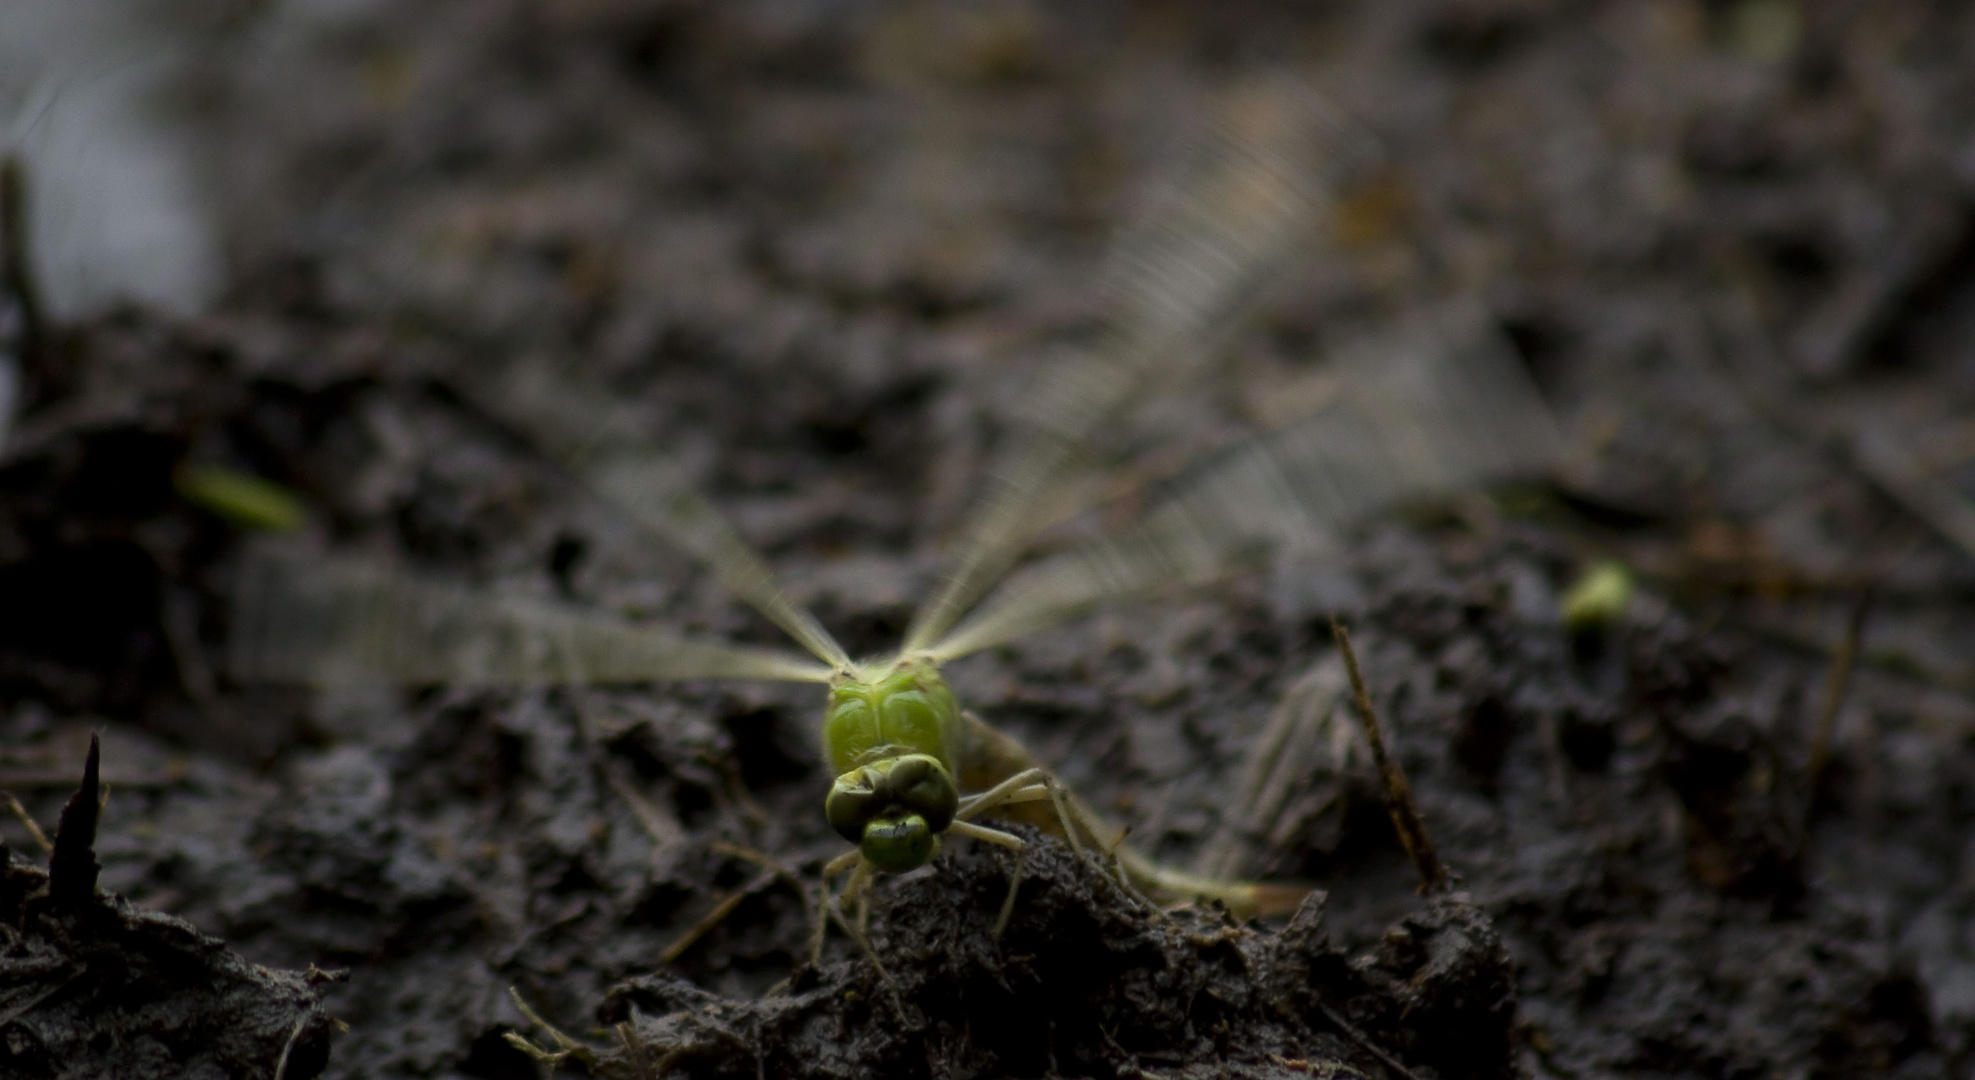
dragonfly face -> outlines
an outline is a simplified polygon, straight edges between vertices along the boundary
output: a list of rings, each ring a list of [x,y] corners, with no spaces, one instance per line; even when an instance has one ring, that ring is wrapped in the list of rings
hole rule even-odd
[[[956,700],[933,664],[919,658],[896,661],[867,678],[862,673],[841,675],[832,682],[823,725],[824,749],[837,777],[824,805],[829,823],[879,869],[901,873],[926,864],[938,852],[938,836],[951,824],[960,800],[953,771],[960,719]]]

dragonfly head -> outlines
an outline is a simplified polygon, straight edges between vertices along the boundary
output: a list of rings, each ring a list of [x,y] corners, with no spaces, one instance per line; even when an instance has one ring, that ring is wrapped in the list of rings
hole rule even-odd
[[[832,682],[822,730],[826,755],[837,776],[824,808],[830,824],[878,868],[899,873],[927,864],[938,851],[938,837],[953,820],[959,798],[951,767],[960,729],[958,704],[934,664],[921,658],[902,658],[844,674]]]
[[[952,821],[958,805],[958,791],[949,771],[937,758],[927,754],[902,754],[865,764],[839,775],[826,799],[826,818],[839,834],[858,846],[864,857],[881,870],[901,873],[925,865],[938,853],[938,837]]]

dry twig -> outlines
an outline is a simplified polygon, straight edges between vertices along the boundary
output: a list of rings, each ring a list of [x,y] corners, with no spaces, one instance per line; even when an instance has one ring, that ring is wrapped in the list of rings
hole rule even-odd
[[[28,831],[32,840],[41,850],[44,855],[52,853],[53,845],[40,826],[33,818],[15,795],[10,791],[2,793],[15,816]]]
[[[1328,1005],[1320,1002],[1319,1007],[1326,1018],[1351,1041],[1370,1054],[1405,1080],[1420,1080],[1419,1075],[1408,1068],[1390,1052],[1379,1046],[1364,1033],[1348,1022],[1337,1012]]]
[[[781,876],[778,870],[772,868],[764,871],[746,884],[723,898],[699,920],[664,949],[658,957],[661,965],[673,963],[707,933],[728,917],[737,906],[749,896],[771,884]]]
[[[1377,717],[1347,630],[1333,615],[1331,622],[1332,632],[1344,661],[1356,707],[1386,792],[1388,810],[1402,844],[1414,862],[1421,879],[1420,893],[1440,892],[1449,885],[1450,876],[1440,859],[1421,818],[1402,769],[1388,754]]]

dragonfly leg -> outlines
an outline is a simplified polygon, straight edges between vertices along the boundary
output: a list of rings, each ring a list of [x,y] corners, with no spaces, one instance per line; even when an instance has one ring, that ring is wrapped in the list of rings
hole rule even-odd
[[[1010,849],[1014,852],[1015,863],[1008,890],[993,929],[993,935],[998,940],[1011,916],[1016,895],[1022,879],[1027,849],[1027,843],[1013,834],[963,821],[955,820],[948,825],[948,832],[991,843]]]
[[[835,902],[830,893],[830,884],[831,879],[861,864],[862,858],[860,851],[852,850],[833,859],[822,868],[819,884],[819,902],[816,913],[811,952],[811,964],[820,965],[827,928]]]
[[[828,897],[828,872],[846,862],[846,857],[839,857],[825,867],[823,917],[827,919],[833,917],[877,973],[889,991],[895,1010],[902,1019],[906,1015],[898,984],[879,958],[870,942],[865,926],[868,916],[868,904],[865,889],[873,875],[870,861],[857,857],[851,870],[851,878],[839,900]],[[855,919],[846,916],[839,903],[840,899],[853,901],[858,906]],[[822,933],[819,929],[813,962],[820,963]]]
[[[862,857],[861,852],[854,849],[838,856],[825,865],[822,871],[823,877],[827,880],[850,870],[858,864]]]
[[[962,821],[1008,804],[1048,799],[1052,804],[1069,844],[1079,857],[1085,854],[1080,834],[1091,826],[1082,814],[1074,813],[1064,795],[1061,783],[1048,771],[1039,767],[1032,767],[1016,774],[962,803],[955,816],[955,821]]]
[[[1009,888],[992,930],[994,939],[998,942],[1010,919],[1025,867],[1026,847],[1016,850]]]
[[[850,879],[841,895],[842,903],[849,905],[855,918],[854,936],[868,936],[868,917],[869,907],[866,887],[872,878],[871,863],[860,858],[851,872]]]
[[[1018,851],[1026,848],[1026,842],[1011,833],[967,822],[956,820],[948,825],[949,833],[987,842]]]
[[[963,799],[955,814],[955,820],[965,820],[1010,803],[1028,801],[1041,797],[1029,794],[1050,778],[1047,771],[1038,767],[1031,767],[1009,777],[983,792]]]
[[[1124,853],[1125,831],[1117,831],[1107,842],[1104,838],[1108,831],[1068,794],[1061,782],[1045,769],[1032,767],[963,802],[949,831],[1009,846],[1009,834],[975,825],[963,820],[1009,804],[1050,800],[1064,836],[1080,859],[1086,854],[1085,838],[1098,845],[1097,858],[1100,868],[1109,872],[1130,897],[1157,915],[1163,910],[1142,893],[1126,865]],[[998,937],[1010,917],[1015,891],[1019,886],[1023,865],[1019,854],[1008,897],[997,920],[995,932]]]
[[[1154,918],[1163,920],[1166,916],[1165,908],[1156,903],[1141,890],[1126,866],[1123,849],[1130,830],[1124,828],[1109,842],[1106,853],[1117,881],[1126,893],[1152,914]]]

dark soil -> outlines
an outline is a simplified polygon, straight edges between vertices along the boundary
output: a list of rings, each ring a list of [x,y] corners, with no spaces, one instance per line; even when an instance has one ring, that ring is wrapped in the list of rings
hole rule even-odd
[[[975,854],[901,884],[886,900],[875,945],[884,973],[867,962],[798,971],[772,994],[746,1003],[721,1000],[672,973],[635,977],[612,989],[597,1014],[621,1039],[594,1063],[605,1076],[646,1076],[669,1065],[701,1075],[1101,1075],[1134,1069],[1195,1075],[1377,1075],[1393,1053],[1447,1076],[1509,1076],[1514,967],[1485,916],[1465,894],[1437,899],[1392,928],[1380,949],[1356,962],[1330,943],[1324,925],[1324,896],[1319,892],[1277,933],[1257,932],[1210,912],[1190,909],[1155,918],[1111,882],[1051,844],[1028,863],[1013,920],[998,941],[989,932],[1006,892],[1005,858]]]
[[[97,730],[110,794],[94,842],[105,896],[56,913],[17,822],[0,886],[0,1047],[15,1075],[267,1075],[297,1029],[284,1076],[535,1076],[511,987],[607,1075],[896,1075],[1960,1077],[1975,1063],[1975,559],[1950,539],[1971,484],[1975,16],[1952,3],[1666,0],[1127,5],[443,0],[403,6],[163,5],[199,43],[176,106],[191,115],[231,271],[227,299],[195,319],[129,309],[47,329],[27,361],[26,405],[0,463],[0,784],[51,823]],[[1384,143],[1385,166],[1329,223],[1335,249],[1284,275],[1205,390],[1144,420],[1161,445],[1203,445],[1271,422],[1354,333],[1455,294],[1487,299],[1563,420],[1573,458],[1554,483],[1368,524],[1335,556],[1046,632],[949,669],[963,702],[1012,731],[1160,857],[1191,865],[1211,852],[1246,752],[1279,696],[1330,651],[1329,614],[1351,623],[1392,741],[1460,893],[1423,900],[1364,764],[1313,766],[1243,872],[1325,888],[1288,924],[1238,928],[1211,910],[1154,916],[1042,840],[1005,937],[991,939],[1008,862],[971,849],[876,889],[871,931],[892,985],[840,934],[812,968],[804,882],[842,845],[822,819],[814,688],[718,684],[533,692],[334,693],[234,685],[221,663],[238,529],[174,492],[180,463],[219,464],[285,484],[307,502],[306,540],[451,578],[580,601],[743,641],[773,641],[774,629],[578,491],[460,390],[490,356],[573,356],[624,395],[854,653],[888,646],[925,590],[1027,377],[1090,326],[1092,268],[1171,134],[1227,78],[1277,65],[1311,72]],[[1642,591],[1613,625],[1567,629],[1558,597],[1597,558],[1632,566]],[[1853,609],[1866,602],[1865,632],[1823,775],[1810,777],[1813,733]],[[667,947],[735,892],[730,913],[666,964]]]
[[[0,941],[0,1004],[6,1024],[0,1062],[9,1076],[221,1077],[263,1075],[273,1066],[297,1076],[318,1075],[328,1058],[336,1022],[320,1009],[317,987],[341,976],[311,968],[305,973],[277,972],[253,966],[184,921],[96,893],[97,863],[92,849],[101,794],[96,747],[92,745],[79,790],[64,810],[46,873],[21,864],[0,844]]]

